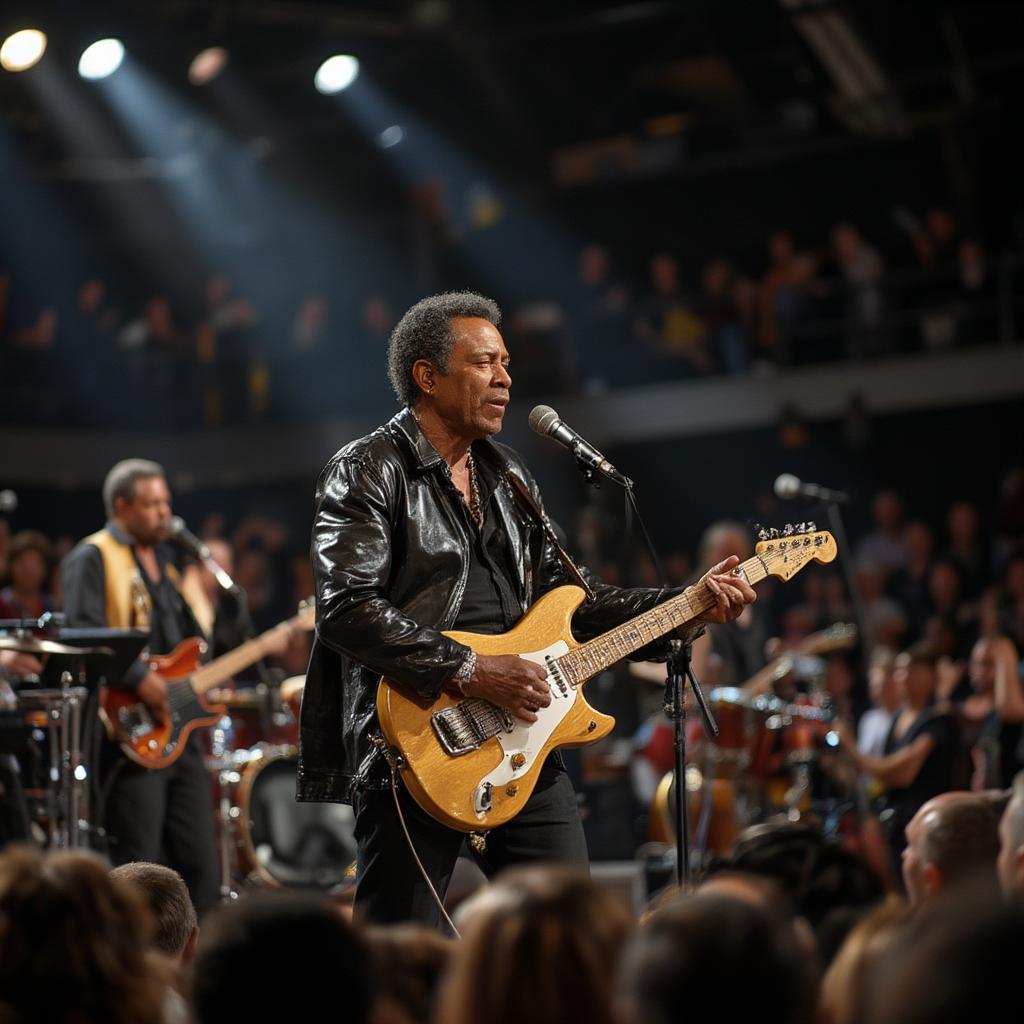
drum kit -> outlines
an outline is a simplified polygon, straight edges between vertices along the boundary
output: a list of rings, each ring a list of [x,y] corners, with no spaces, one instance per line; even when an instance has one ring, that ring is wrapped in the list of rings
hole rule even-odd
[[[750,687],[719,687],[709,691],[708,703],[720,730],[714,739],[705,738],[698,717],[687,717],[689,757],[686,773],[686,786],[693,829],[693,849],[698,860],[710,854],[728,854],[741,829],[777,815],[796,822],[818,812],[813,796],[822,754],[838,745],[831,723],[838,717],[823,683],[824,663],[820,658],[805,655],[790,660],[783,677],[804,687],[787,698],[775,693],[753,692]],[[649,838],[656,843],[674,843],[671,809],[673,773],[666,771],[656,792],[649,819]]]
[[[4,838],[31,840],[33,833],[48,848],[64,850],[90,846],[96,829],[90,818],[90,757],[87,750],[92,697],[107,671],[117,671],[123,659],[132,660],[145,644],[145,635],[132,631],[96,630],[61,630],[58,641],[36,635],[53,625],[46,621],[3,623],[7,630],[0,638],[0,650],[45,659],[44,672],[14,678],[0,689],[0,716],[3,722],[0,752],[9,757],[30,756],[36,767],[27,778],[23,793],[29,813],[23,831]]]
[[[247,884],[335,892],[347,888],[354,878],[354,817],[350,807],[338,804],[299,804],[295,800],[299,711],[305,678],[296,675],[277,686],[234,687],[208,693],[211,703],[223,704],[228,711],[212,729],[204,730],[211,783],[211,808],[218,838],[222,896],[230,900]],[[58,640],[36,636],[39,626],[34,620],[0,634],[0,650],[28,654],[46,661],[43,673],[0,681],[0,769],[13,757],[20,763],[7,774],[23,788],[27,813],[24,831],[0,838],[34,841],[48,849],[93,848],[102,837],[102,829],[90,819],[90,786],[95,752],[88,749],[93,738],[89,723],[96,721],[95,693],[106,677],[119,677],[145,644],[146,634],[128,630],[60,630]]]
[[[296,803],[298,721],[305,676],[293,676],[277,686],[229,687],[209,694],[211,702],[224,705],[228,712],[209,733],[208,766],[211,776],[220,861],[222,897],[233,899],[244,884],[340,892],[353,882],[356,850],[353,812],[350,806],[332,803]]]

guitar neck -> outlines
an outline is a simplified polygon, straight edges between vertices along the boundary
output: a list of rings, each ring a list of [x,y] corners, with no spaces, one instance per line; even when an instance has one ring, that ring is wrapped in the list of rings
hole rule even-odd
[[[639,649],[689,622],[714,605],[716,599],[705,583],[699,583],[687,588],[684,592],[567,653],[558,659],[560,665],[577,684],[593,677]],[[736,574],[741,575],[752,585],[764,579],[768,574],[762,559],[755,555],[736,568]]]
[[[292,619],[281,623],[196,670],[190,678],[191,685],[197,694],[201,694],[210,688],[228,679],[257,661],[268,653],[272,646],[272,640],[289,631],[297,620]]]

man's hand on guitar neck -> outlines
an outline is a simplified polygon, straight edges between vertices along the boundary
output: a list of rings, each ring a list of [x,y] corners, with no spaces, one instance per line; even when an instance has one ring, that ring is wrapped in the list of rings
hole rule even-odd
[[[710,569],[698,582],[705,584],[717,602],[698,616],[698,621],[716,624],[722,624],[737,618],[742,612],[744,607],[756,601],[756,594],[746,579],[733,573],[740,560],[737,556],[730,556]]]
[[[155,725],[159,726],[164,724],[169,716],[167,701],[167,687],[165,679],[155,672],[150,672],[139,684],[135,691],[139,699],[148,709]]]
[[[513,655],[484,656],[478,655],[473,673],[465,689],[467,695],[485,699],[506,710],[527,723],[537,722],[536,711],[541,707],[547,707],[551,701],[545,670],[542,666]]]

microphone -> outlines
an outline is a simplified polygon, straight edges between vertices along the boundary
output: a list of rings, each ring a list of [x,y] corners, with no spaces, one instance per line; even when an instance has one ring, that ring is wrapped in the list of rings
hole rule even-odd
[[[774,483],[774,491],[777,497],[784,499],[803,497],[835,503],[845,503],[849,501],[849,496],[846,492],[828,489],[816,484],[801,481],[796,475],[785,473],[778,476]]]
[[[0,491],[0,514],[5,514],[13,512],[18,508],[18,497],[14,490],[4,489]]]
[[[204,564],[216,579],[218,583],[225,591],[236,593],[240,590],[230,576],[214,558],[208,546],[188,529],[183,518],[179,516],[173,516],[165,523],[165,527],[172,538]]]
[[[570,450],[578,461],[584,466],[627,488],[632,485],[632,481],[619,472],[601,453],[561,419],[553,408],[543,405],[533,407],[528,419],[530,428],[537,433],[551,438]]]

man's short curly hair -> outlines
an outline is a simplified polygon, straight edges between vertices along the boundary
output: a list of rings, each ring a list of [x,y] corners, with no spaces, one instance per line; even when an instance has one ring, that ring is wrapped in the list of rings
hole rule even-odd
[[[443,374],[446,370],[455,339],[451,321],[456,317],[483,318],[498,328],[502,313],[494,300],[473,292],[448,292],[424,298],[411,307],[400,320],[391,334],[388,347],[388,376],[399,401],[407,406],[413,406],[420,394],[412,374],[412,368],[416,361],[424,358],[435,364]]]

